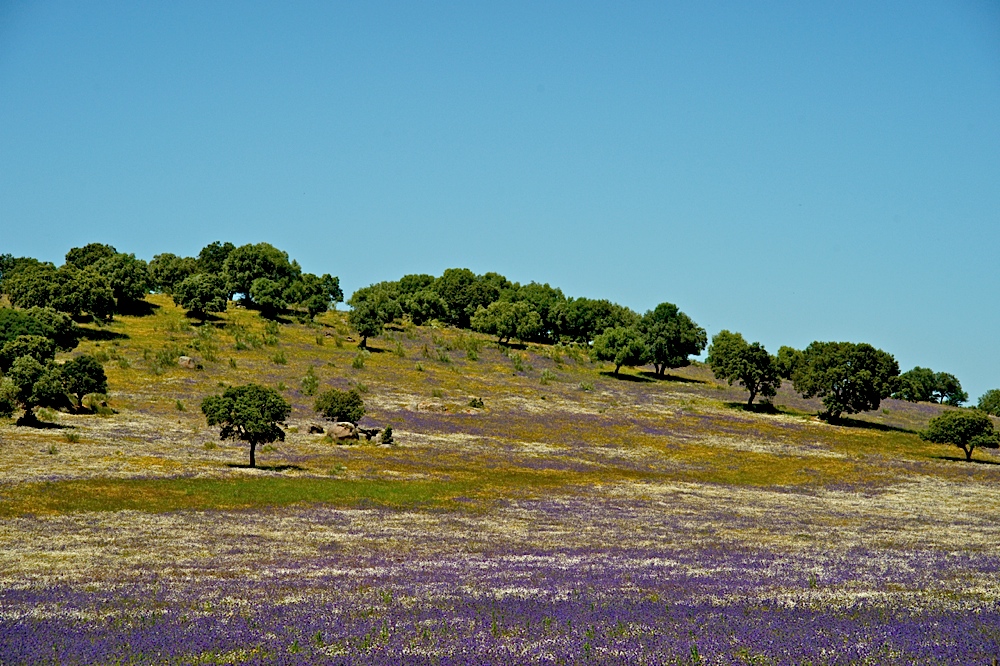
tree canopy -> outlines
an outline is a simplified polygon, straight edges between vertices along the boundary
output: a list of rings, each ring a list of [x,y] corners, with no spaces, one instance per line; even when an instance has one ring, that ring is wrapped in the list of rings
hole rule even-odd
[[[889,397],[894,389],[895,379],[899,374],[898,364],[893,356],[866,343],[834,342],[817,342],[812,343],[805,349],[792,377],[795,388],[804,398],[821,397],[825,410],[821,416],[836,421],[845,412],[850,414],[877,409],[882,399]]]
[[[935,372],[931,369],[918,366],[898,376],[896,389],[893,394],[894,398],[915,402],[932,402],[943,403],[957,406],[968,400],[968,394],[964,392],[958,379],[953,374],[942,372]]]
[[[623,365],[632,366],[639,365],[645,362],[647,349],[641,333],[634,327],[627,327],[617,326],[606,330],[595,338],[593,346],[593,354],[598,359],[612,362],[615,366],[614,373],[616,377]]]
[[[1000,389],[990,389],[979,398],[977,405],[978,409],[994,416],[1000,416]]]
[[[781,384],[781,379],[777,362],[758,341],[748,345],[741,334],[724,330],[713,337],[707,360],[716,378],[725,380],[731,385],[737,380],[749,391],[748,407],[752,405],[758,393],[768,398],[774,397]]]
[[[997,433],[989,416],[978,410],[948,410],[930,421],[926,430],[921,433],[921,437],[926,441],[957,446],[963,450],[967,461],[971,461],[974,449],[978,447],[987,448],[998,448],[1000,444],[1000,434]]]
[[[82,409],[84,396],[93,393],[106,393],[108,389],[107,378],[102,365],[95,357],[88,355],[80,355],[63,364],[60,369],[61,379],[65,392],[76,397],[78,408]]]
[[[251,383],[245,385],[228,388],[220,395],[206,397],[201,404],[201,409],[210,426],[220,425],[220,439],[240,440],[250,445],[250,467],[256,467],[255,451],[258,444],[264,444],[276,441],[284,441],[285,434],[278,424],[284,421],[290,413],[291,407],[278,392],[273,389]]]
[[[175,286],[173,293],[174,302],[204,320],[207,313],[225,312],[227,305],[227,292],[225,282],[221,276],[207,273],[198,273],[188,277]]]
[[[301,272],[297,263],[289,260],[288,254],[267,243],[243,245],[230,250],[223,263],[223,274],[230,295],[241,294],[249,303],[253,303],[252,286],[255,281],[262,278],[275,282],[284,290]]]
[[[523,341],[529,340],[540,332],[543,326],[541,316],[525,301],[495,301],[485,308],[480,306],[470,323],[472,329],[483,333],[496,335],[498,343],[508,342],[513,338]]]
[[[654,366],[655,375],[662,377],[667,368],[676,368],[688,365],[690,356],[700,354],[707,344],[707,335],[705,330],[696,324],[674,304],[663,302],[654,309],[645,313],[639,323],[639,330],[642,334],[647,348],[647,358]]]
[[[395,283],[378,283],[356,291],[348,302],[352,309],[347,316],[350,324],[362,338],[359,346],[366,347],[368,337],[375,337],[381,334],[384,326],[402,315],[402,308],[397,298],[398,292]]]

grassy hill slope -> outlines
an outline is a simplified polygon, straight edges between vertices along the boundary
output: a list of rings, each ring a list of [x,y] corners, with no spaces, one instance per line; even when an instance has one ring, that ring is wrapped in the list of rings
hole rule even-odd
[[[327,313],[316,324],[288,323],[276,327],[238,307],[200,327],[165,298],[153,296],[153,314],[91,328],[78,350],[105,358],[113,415],[43,414],[45,429],[0,425],[0,592],[0,640],[42,635],[39,651],[0,649],[3,663],[32,663],[39,654],[71,656],[95,649],[93,663],[242,663],[286,658],[312,664],[351,655],[355,663],[391,663],[403,653],[432,664],[474,653],[481,664],[520,661],[671,663],[714,654],[707,663],[799,663],[787,655],[812,655],[810,663],[950,663],[989,654],[1000,638],[990,631],[1000,597],[996,544],[1000,542],[1000,458],[978,450],[973,465],[957,449],[929,444],[915,434],[943,407],[887,400],[882,409],[835,427],[814,418],[819,404],[782,389],[774,413],[744,412],[745,392],[715,382],[698,363],[657,380],[644,369],[617,377],[573,348],[540,346],[508,350],[475,333],[424,327],[392,330],[360,353],[341,313]],[[258,451],[258,469],[249,469],[247,447],[219,440],[198,409],[203,397],[248,380],[278,388],[293,406],[285,441]],[[308,428],[322,423],[301,383],[311,367],[322,389],[358,387],[369,410],[361,424],[393,427],[397,446],[339,445]],[[182,353],[196,358],[202,369],[183,369],[175,361]]]

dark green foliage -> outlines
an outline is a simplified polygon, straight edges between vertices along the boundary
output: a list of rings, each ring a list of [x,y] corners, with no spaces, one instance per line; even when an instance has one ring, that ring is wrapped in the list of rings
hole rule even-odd
[[[336,303],[343,301],[343,293],[339,285],[339,279],[328,274],[317,277],[316,275],[306,273],[292,283],[283,293],[283,299],[287,302],[306,310],[311,318],[330,309]]]
[[[153,260],[149,262],[148,269],[151,289],[167,294],[172,294],[177,285],[187,278],[199,272],[199,265],[196,259],[189,257],[182,257],[169,253],[154,255]]]
[[[14,401],[24,409],[23,423],[31,423],[36,420],[33,411],[36,406],[59,406],[65,402],[65,395],[59,369],[51,360],[43,363],[31,356],[25,355],[17,358],[6,373],[15,390]]]
[[[918,366],[899,376],[896,389],[893,394],[894,398],[915,402],[932,402],[943,403],[957,406],[968,400],[968,395],[964,392],[958,379],[952,374],[941,372],[935,372],[930,369]]]
[[[396,283],[388,282],[371,285],[358,290],[353,294],[348,302],[352,309],[348,315],[348,320],[350,324],[362,338],[360,346],[365,348],[368,337],[375,337],[381,334],[384,326],[402,315],[403,311],[398,299],[398,287]]]
[[[400,303],[404,313],[409,316],[412,322],[417,325],[421,325],[433,320],[446,320],[448,309],[446,303],[436,292],[427,288],[408,294],[402,294]]]
[[[75,316],[80,316],[85,313],[101,319],[108,319],[115,311],[114,293],[107,279],[93,268],[79,269],[69,266],[57,269],[50,264],[40,264],[15,272],[3,285],[13,305],[23,308],[38,307],[47,307]]]
[[[593,345],[593,354],[598,359],[612,362],[615,366],[614,374],[617,376],[622,365],[633,366],[644,363],[647,351],[645,343],[641,334],[635,327],[625,327],[617,326],[606,330],[595,338]]]
[[[314,409],[326,418],[335,421],[357,423],[365,415],[365,409],[361,395],[356,389],[345,390],[331,389],[320,394],[315,401]]]
[[[977,405],[978,409],[995,416],[1000,416],[1000,389],[990,389],[980,397]]]
[[[844,413],[855,413],[877,409],[881,400],[892,394],[899,372],[898,365],[893,356],[866,343],[832,342],[813,342],[804,351],[801,361],[793,375],[794,388],[806,398],[820,397],[826,409],[821,416],[835,421]]]
[[[284,432],[278,425],[290,415],[291,407],[278,392],[273,389],[250,383],[246,385],[228,388],[220,395],[206,397],[201,404],[201,409],[210,426],[221,425],[220,438],[247,442],[250,446],[250,466],[255,467],[255,450],[257,445],[278,441],[284,441]]]
[[[143,299],[150,289],[150,280],[147,262],[136,258],[134,254],[118,253],[112,256],[102,259],[93,265],[93,269],[107,280],[112,287],[113,295],[117,303],[117,311],[122,312],[129,304]]]
[[[497,335],[498,343],[509,341],[512,337],[522,341],[530,339],[538,334],[542,328],[542,319],[529,303],[522,301],[513,302],[505,301],[495,301],[485,308],[481,305],[469,323],[472,329],[483,333]]]
[[[653,363],[656,375],[663,376],[667,367],[674,368],[689,365],[689,356],[700,354],[707,343],[707,335],[704,329],[695,324],[687,315],[679,310],[676,305],[669,303],[660,303],[655,309],[645,313],[639,323],[639,330],[643,335],[647,348],[647,355],[649,362]]]
[[[965,452],[967,462],[971,460],[974,449],[978,447],[987,448],[998,448],[1000,444],[1000,436],[995,430],[992,422],[986,414],[977,410],[949,410],[930,420],[927,429],[920,434],[924,440],[936,443],[949,444],[959,447]]]
[[[74,248],[69,250],[65,256],[65,261],[66,265],[79,269],[83,269],[95,265],[103,260],[112,258],[117,254],[117,250],[113,246],[99,243],[90,243],[82,247]]]
[[[0,417],[5,418],[11,417],[18,407],[18,391],[16,386],[10,377],[0,377]]]
[[[381,437],[381,443],[384,445],[395,445],[395,441],[393,435],[393,430],[391,425],[387,425],[383,431]]]
[[[410,274],[402,277],[397,284],[401,295],[405,295],[414,294],[420,291],[428,289],[432,286],[435,281],[435,277],[428,274]]]
[[[267,243],[259,243],[254,245],[248,244],[233,249],[226,258],[223,265],[223,272],[229,294],[242,294],[249,302],[253,303],[251,289],[255,280],[264,278],[279,284],[282,290],[288,287],[294,279],[298,278],[301,271],[296,262],[290,262],[287,253],[276,248]]]
[[[536,331],[532,332],[529,338],[519,338],[523,340],[532,339],[557,341],[562,322],[562,310],[561,305],[567,300],[560,289],[554,288],[549,285],[532,282],[527,285],[510,287],[505,290],[502,297],[506,301],[527,303],[539,318],[539,326]]]
[[[222,274],[225,261],[229,255],[235,248],[234,244],[227,242],[223,243],[216,241],[201,249],[197,258],[197,263],[198,271],[213,274]]]
[[[225,282],[221,276],[215,274],[199,273],[188,277],[174,287],[173,298],[175,303],[203,319],[206,313],[215,312],[225,312],[227,304],[227,292]]]
[[[932,399],[936,402],[942,403],[954,406],[958,406],[968,400],[968,394],[963,390],[959,381],[955,376],[949,373],[939,372],[935,374],[935,385],[932,395]]]
[[[97,359],[89,355],[82,355],[74,358],[62,365],[61,374],[63,385],[65,392],[77,397],[79,408],[83,407],[85,395],[93,393],[107,393],[108,388],[106,375],[102,365]]]
[[[284,298],[284,288],[280,282],[264,277],[254,279],[250,289],[250,298],[259,308],[265,316],[272,317],[287,307],[287,303]]]
[[[444,271],[441,277],[434,281],[433,288],[445,303],[447,308],[446,321],[461,328],[468,328],[472,317],[480,306],[485,307],[499,299],[502,289],[508,282],[503,276],[493,273],[477,277],[471,270],[463,268],[452,268]]]
[[[757,394],[770,398],[774,396],[781,384],[777,362],[758,341],[748,345],[741,334],[724,330],[713,337],[707,360],[716,378],[726,380],[730,386],[737,380],[749,391],[748,407],[752,405]]]
[[[68,351],[74,348],[78,343],[81,331],[68,315],[48,308],[33,307],[26,310],[17,310],[10,308],[0,308],[0,346],[21,335],[35,335],[48,338],[53,341],[57,348],[64,351]]]
[[[931,369],[918,366],[900,375],[897,381],[897,387],[891,397],[912,402],[931,401],[935,383],[935,373]]]
[[[55,355],[55,345],[53,341],[45,337],[33,335],[21,335],[5,343],[0,348],[0,370],[8,371],[17,359],[25,356],[30,357],[42,363],[52,360]]]
[[[802,358],[802,351],[796,349],[789,346],[781,346],[778,351],[776,359],[779,375],[782,379],[791,379]]]
[[[3,283],[6,279],[23,270],[30,269],[43,265],[55,268],[50,262],[41,262],[36,259],[28,257],[14,257],[10,254],[4,254],[0,256],[0,290],[6,292],[3,288]]]
[[[631,310],[607,300],[597,300],[586,298],[571,298],[554,306],[555,312],[549,316],[559,322],[559,333],[561,338],[576,342],[588,344],[599,334],[609,328],[618,327],[630,327],[638,324],[639,316]]]

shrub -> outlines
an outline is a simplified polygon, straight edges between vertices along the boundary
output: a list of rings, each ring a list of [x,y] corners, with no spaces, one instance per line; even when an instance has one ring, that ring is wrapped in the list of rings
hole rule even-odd
[[[344,421],[356,424],[363,416],[365,412],[364,404],[360,394],[356,389],[345,390],[331,389],[320,394],[315,401],[314,409],[326,418],[333,421]]]
[[[313,368],[310,367],[301,381],[302,391],[304,395],[311,396],[315,395],[318,388],[318,379]]]
[[[370,352],[365,349],[361,349],[357,354],[352,361],[352,368],[359,370],[364,368],[367,358],[371,355]]]
[[[540,382],[545,385],[556,379],[556,375],[551,370],[545,369],[541,374]]]
[[[387,425],[383,431],[381,439],[381,443],[385,445],[395,445],[396,443],[393,437],[393,431],[391,425]]]

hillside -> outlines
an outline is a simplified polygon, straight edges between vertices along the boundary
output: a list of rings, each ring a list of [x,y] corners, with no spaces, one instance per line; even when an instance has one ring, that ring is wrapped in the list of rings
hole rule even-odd
[[[153,314],[88,326],[86,338],[70,355],[93,353],[106,363],[111,414],[82,415],[45,411],[42,429],[0,425],[0,645],[0,663],[33,663],[43,654],[59,663],[255,663],[281,658],[306,663],[389,663],[401,652],[417,663],[520,660],[559,663],[676,660],[688,663],[781,663],[898,663],[955,663],[996,653],[999,623],[1000,455],[978,449],[971,465],[956,448],[923,443],[916,432],[944,407],[885,400],[881,409],[833,426],[814,417],[820,405],[781,389],[772,412],[743,410],[746,392],[715,382],[708,368],[697,363],[656,380],[649,368],[613,374],[573,346],[500,347],[487,336],[451,328],[395,327],[360,351],[342,313],[328,312],[312,323],[271,324],[238,306],[200,326],[164,296],[149,296]],[[284,441],[257,450],[258,469],[249,469],[246,445],[219,439],[198,408],[203,397],[249,380],[277,388],[293,406]],[[311,367],[322,389],[356,387],[366,400],[365,426],[392,425],[397,445],[339,444],[309,428],[323,423],[301,383]],[[175,359],[191,355],[202,368],[180,368]]]

